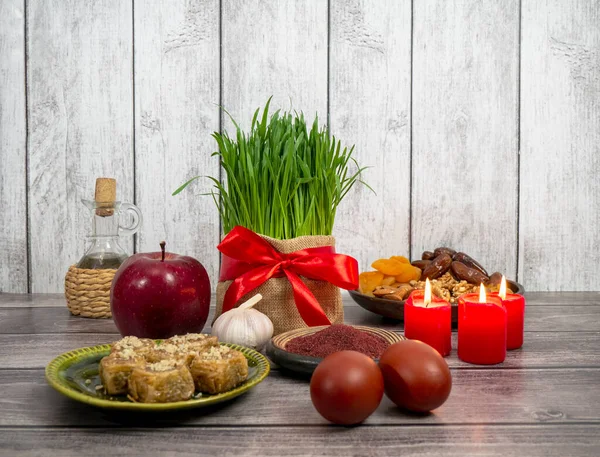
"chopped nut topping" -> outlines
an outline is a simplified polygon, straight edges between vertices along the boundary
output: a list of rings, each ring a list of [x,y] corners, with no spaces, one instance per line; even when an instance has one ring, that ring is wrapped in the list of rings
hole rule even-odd
[[[165,359],[165,360],[147,365],[147,368],[153,371],[160,372],[168,371],[176,368],[180,364],[177,362],[178,361]]]
[[[212,347],[208,350],[200,354],[200,357],[204,359],[215,360],[220,360],[224,358],[231,350],[228,346],[219,346],[217,347]]]
[[[133,358],[138,355],[134,349],[129,347],[125,347],[123,348],[118,350],[114,353],[115,357],[116,357],[124,359],[129,359]]]
[[[180,347],[179,347],[174,344],[160,344],[159,349],[171,354],[174,354],[178,352],[184,348]]]
[[[180,344],[195,341],[201,341],[207,339],[210,335],[195,333],[191,333],[193,334],[181,335],[177,335],[170,338],[168,340],[174,344]]]
[[[128,336],[113,344],[116,348],[125,347],[137,348],[141,347],[145,344],[137,337],[133,336]]]

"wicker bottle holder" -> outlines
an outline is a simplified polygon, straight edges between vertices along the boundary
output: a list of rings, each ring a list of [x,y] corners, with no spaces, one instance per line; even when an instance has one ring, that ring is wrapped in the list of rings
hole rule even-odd
[[[65,294],[69,311],[74,315],[90,318],[111,318],[110,297],[111,284],[117,269],[81,269],[72,264],[67,273],[65,279]]]

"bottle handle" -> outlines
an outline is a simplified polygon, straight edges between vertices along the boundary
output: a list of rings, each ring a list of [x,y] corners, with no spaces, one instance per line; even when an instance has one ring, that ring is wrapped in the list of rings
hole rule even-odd
[[[142,216],[141,212],[138,207],[132,204],[128,203],[121,203],[121,207],[122,213],[127,212],[130,216],[132,221],[129,226],[124,226],[119,223],[119,235],[132,235],[138,232],[140,228],[142,221]]]

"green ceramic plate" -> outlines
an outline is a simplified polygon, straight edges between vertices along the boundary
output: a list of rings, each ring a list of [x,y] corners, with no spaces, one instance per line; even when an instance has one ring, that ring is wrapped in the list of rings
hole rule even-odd
[[[102,389],[97,389],[101,384],[98,372],[99,361],[110,352],[110,344],[83,348],[65,353],[52,360],[46,368],[46,378],[50,385],[61,393],[75,400],[98,407],[113,409],[137,411],[161,411],[204,407],[232,399],[244,393],[262,381],[268,375],[270,368],[268,360],[261,354],[254,350],[233,344],[221,343],[243,353],[248,360],[249,370],[248,379],[241,385],[227,392],[213,395],[205,394],[185,401],[166,403],[136,403],[131,401],[124,396],[110,396],[105,394]]]

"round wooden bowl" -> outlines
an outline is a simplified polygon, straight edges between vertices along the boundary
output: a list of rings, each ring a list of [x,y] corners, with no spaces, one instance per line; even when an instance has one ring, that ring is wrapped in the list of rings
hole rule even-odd
[[[358,305],[367,310],[387,318],[403,321],[404,317],[404,304],[406,300],[401,301],[375,297],[373,297],[363,294],[357,290],[350,290],[349,293],[352,298]],[[515,281],[507,280],[507,285],[516,293],[522,295],[525,291],[524,287]],[[452,315],[452,323],[457,325],[458,319],[458,304],[453,304],[451,309]]]
[[[298,329],[286,332],[273,337],[268,344],[266,350],[266,355],[275,363],[286,370],[303,375],[311,375],[323,358],[313,357],[292,353],[285,350],[287,343],[297,337],[313,334],[328,327],[326,326],[313,327]],[[354,328],[380,337],[391,344],[404,340],[404,336],[384,329],[354,325]]]

